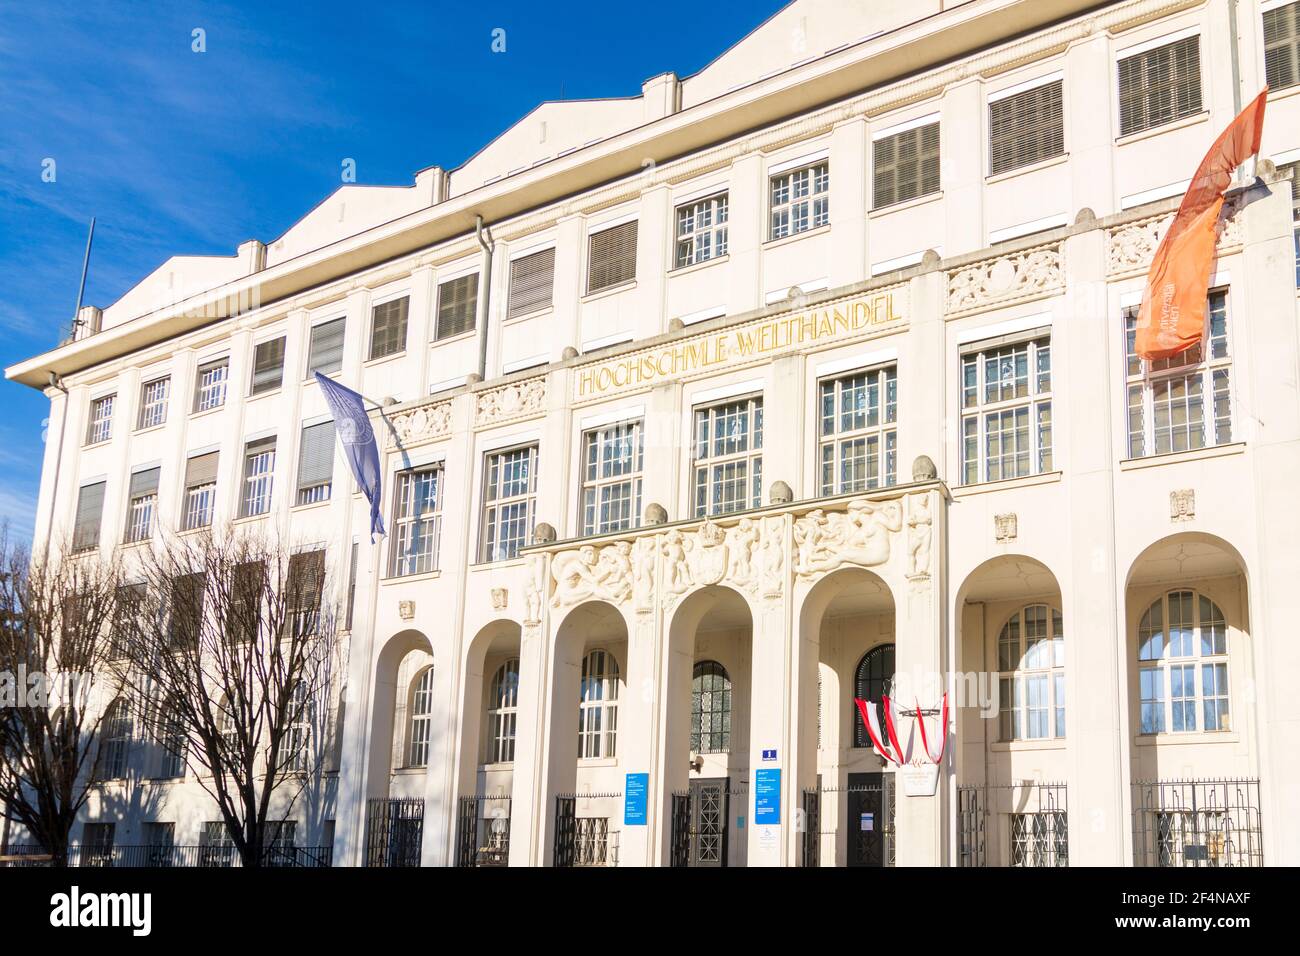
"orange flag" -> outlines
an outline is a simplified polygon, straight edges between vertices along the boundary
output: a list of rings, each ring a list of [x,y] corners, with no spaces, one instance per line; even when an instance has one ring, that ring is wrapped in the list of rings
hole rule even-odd
[[[1136,327],[1136,351],[1139,357],[1148,361],[1171,357],[1199,343],[1203,334],[1208,283],[1216,242],[1216,225],[1228,185],[1236,168],[1259,151],[1268,87],[1242,111],[1212,145],[1197,170],[1177,212],[1155,254],[1148,276]]]

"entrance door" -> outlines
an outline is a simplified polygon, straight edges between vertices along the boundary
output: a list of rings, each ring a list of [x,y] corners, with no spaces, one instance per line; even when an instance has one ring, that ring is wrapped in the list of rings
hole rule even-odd
[[[693,779],[690,784],[690,833],[689,866],[708,867],[722,867],[727,865],[727,842],[729,803],[728,778]]]
[[[847,850],[847,866],[878,867],[892,864],[892,807],[883,772],[848,774],[846,798],[848,843]]]

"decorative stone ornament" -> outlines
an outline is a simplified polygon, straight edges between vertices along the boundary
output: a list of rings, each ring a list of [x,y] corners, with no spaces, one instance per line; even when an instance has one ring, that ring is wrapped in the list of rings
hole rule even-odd
[[[427,442],[447,437],[451,433],[452,415],[452,402],[444,400],[395,413],[389,419],[392,427],[389,433],[388,447],[393,448],[397,447],[408,448]]]
[[[790,486],[786,482],[778,480],[770,486],[769,495],[769,503],[773,505],[787,504],[793,501],[793,492]]]
[[[477,393],[474,422],[475,428],[484,427],[532,415],[540,414],[544,409],[546,394],[546,379],[542,376],[520,381]]]
[[[834,570],[845,565],[869,567],[884,564],[890,557],[892,535],[900,531],[903,523],[902,505],[896,500],[874,502],[867,499],[849,501],[844,512],[827,513],[821,509],[815,509],[797,520],[794,527],[796,573],[804,578]]]
[[[535,525],[532,539],[534,544],[544,544],[551,543],[557,540],[557,533],[555,528],[550,524],[545,522],[541,522]]]
[[[656,502],[652,502],[645,508],[644,521],[645,525],[651,526],[663,524],[667,522],[668,516],[665,508]]]
[[[1064,289],[1064,275],[1061,243],[1054,243],[994,258],[986,259],[948,272],[947,312],[952,314],[978,311],[989,307],[1042,296]]]
[[[1170,492],[1170,518],[1172,522],[1187,522],[1195,519],[1195,494],[1194,489],[1177,489]]]
[[[415,604],[414,600],[400,600],[398,607],[399,617],[405,621],[410,621],[414,619],[415,613]]]
[[[508,604],[508,589],[500,587],[491,588],[491,602],[494,610],[504,610]]]
[[[1016,513],[1003,513],[994,516],[995,540],[1001,544],[1015,540],[1018,534],[1018,521]]]
[[[932,459],[927,455],[920,455],[915,458],[912,467],[912,478],[914,482],[928,481],[937,479],[937,469]]]

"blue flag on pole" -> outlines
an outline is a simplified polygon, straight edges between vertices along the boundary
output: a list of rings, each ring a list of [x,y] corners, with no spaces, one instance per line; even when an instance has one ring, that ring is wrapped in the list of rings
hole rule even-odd
[[[370,505],[371,535],[385,533],[380,511],[382,479],[376,438],[365,409],[363,397],[358,393],[334,381],[317,371],[315,376],[334,417],[336,433],[357,483]]]

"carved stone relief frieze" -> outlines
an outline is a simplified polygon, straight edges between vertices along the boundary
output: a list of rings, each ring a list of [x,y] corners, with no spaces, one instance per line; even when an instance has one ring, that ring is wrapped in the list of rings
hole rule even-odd
[[[1138,220],[1107,230],[1106,239],[1107,273],[1111,276],[1144,272],[1148,269],[1161,240],[1174,218],[1172,213]],[[1220,251],[1240,245],[1243,239],[1240,212],[1243,207],[1243,197],[1235,196],[1225,202],[1217,226],[1217,246]]]
[[[947,310],[949,314],[975,311],[993,306],[1052,293],[1064,288],[1061,244],[1057,243],[977,262],[949,272],[947,287]]]
[[[398,412],[390,416],[389,447],[408,447],[445,437],[450,434],[452,421],[452,401],[441,401]]]
[[[480,428],[540,413],[544,410],[546,394],[546,378],[540,376],[519,382],[514,382],[477,393],[475,399],[474,427]]]
[[[889,560],[893,537],[903,527],[903,508],[898,500],[874,502],[863,498],[848,502],[845,511],[828,513],[819,508],[796,520],[794,527],[795,573],[803,578],[835,570],[848,564],[869,567],[884,564]]]

